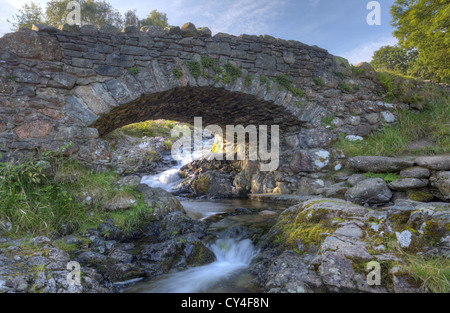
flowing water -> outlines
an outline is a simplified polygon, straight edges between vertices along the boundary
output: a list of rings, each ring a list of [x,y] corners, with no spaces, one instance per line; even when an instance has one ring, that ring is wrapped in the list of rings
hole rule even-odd
[[[231,293],[262,292],[251,282],[255,277],[249,273],[248,268],[252,260],[259,252],[250,239],[245,238],[245,230],[235,233],[231,232],[226,236],[207,246],[215,254],[216,260],[210,264],[192,268],[176,273],[169,274],[153,280],[140,282],[129,288],[124,292],[143,293],[195,293],[206,292],[210,293],[219,292]],[[273,209],[273,205],[256,201],[233,199],[223,200],[185,200],[181,201],[188,216],[196,220],[202,220],[225,213],[234,213],[237,208],[255,210]],[[272,214],[268,216],[263,214],[254,213],[243,215],[230,215],[211,225],[210,228],[217,231],[223,231],[229,229],[244,229],[250,225],[259,226],[274,222],[275,218]],[[193,154],[184,159],[172,168],[156,175],[143,177],[142,182],[154,188],[161,188],[172,192],[181,181],[178,173],[180,168],[194,159],[195,155]],[[210,151],[214,141],[213,139],[203,140],[205,150]]]
[[[247,280],[253,278],[246,270],[254,256],[258,253],[250,239],[243,239],[229,238],[227,239],[220,239],[208,247],[216,255],[216,261],[207,265],[191,268],[184,271],[163,276],[162,278],[137,284],[128,290],[128,292],[153,293],[195,293],[206,292],[210,293],[217,292],[253,292],[257,291],[255,286],[253,291],[251,285]]]
[[[201,157],[207,157],[211,153],[212,147],[214,143],[214,137],[210,138],[206,138],[202,140],[202,147],[204,148],[199,151],[195,151],[190,154],[185,155],[182,160],[178,161],[177,165],[171,168],[156,175],[148,176],[144,176],[141,181],[142,184],[146,184],[153,188],[159,188],[163,189],[167,191],[173,191],[178,185],[182,180],[179,174],[179,170],[185,165],[190,163],[195,160]]]

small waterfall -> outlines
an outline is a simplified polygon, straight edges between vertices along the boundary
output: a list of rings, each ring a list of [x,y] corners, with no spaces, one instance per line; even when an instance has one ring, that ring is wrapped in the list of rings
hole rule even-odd
[[[252,259],[256,256],[258,252],[255,248],[251,240],[247,239],[235,239],[229,238],[227,239],[219,239],[209,247],[214,253],[216,257],[216,261],[208,265],[192,268],[179,273],[171,274],[160,280],[153,281],[140,291],[142,292],[149,293],[192,293],[209,292],[210,288],[222,281],[229,279],[243,271],[249,266]]]
[[[167,191],[173,191],[178,185],[182,180],[179,174],[179,170],[185,165],[190,163],[199,157],[206,154],[211,151],[211,149],[214,143],[214,138],[204,139],[202,142],[203,149],[202,152],[193,153],[182,160],[178,162],[178,164],[171,168],[165,171],[155,175],[149,176],[144,176],[141,181],[142,184],[145,184],[152,188],[161,188]]]

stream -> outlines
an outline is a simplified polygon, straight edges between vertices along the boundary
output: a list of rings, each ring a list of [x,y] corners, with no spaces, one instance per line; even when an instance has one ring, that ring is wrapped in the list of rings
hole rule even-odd
[[[226,234],[212,243],[207,244],[208,248],[215,254],[216,259],[212,264],[190,268],[181,272],[171,273],[149,281],[142,281],[128,288],[125,292],[140,293],[248,293],[263,292],[252,282],[255,277],[249,273],[248,268],[252,260],[259,252],[251,241],[248,229],[260,227],[269,227],[275,223],[277,215],[274,211],[281,210],[281,207],[277,207],[272,204],[246,199],[196,200],[184,200],[180,200],[188,216],[196,220],[202,220],[209,219],[213,221],[208,229],[212,231],[221,232]],[[180,168],[194,159],[194,154],[179,162],[173,167],[156,175],[143,177],[141,182],[153,188],[161,188],[169,191],[174,191],[176,187],[182,180],[178,173]],[[215,138],[203,139],[203,146],[206,151],[210,151]],[[242,214],[235,214],[238,210]]]

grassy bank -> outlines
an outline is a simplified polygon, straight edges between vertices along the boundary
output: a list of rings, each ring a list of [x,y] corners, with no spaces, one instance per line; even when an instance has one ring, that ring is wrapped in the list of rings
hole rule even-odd
[[[42,154],[36,159],[30,159],[15,163],[0,163],[0,231],[5,235],[16,237],[23,236],[51,235],[85,230],[113,218],[118,227],[125,231],[131,231],[132,227],[137,227],[150,217],[152,209],[146,206],[133,189],[120,186],[116,183],[119,178],[114,172],[96,173],[73,160],[48,154]],[[128,211],[108,211],[104,206],[119,195],[132,195],[137,197],[137,204]]]
[[[344,151],[348,157],[369,155],[388,156],[417,155],[433,155],[450,153],[450,100],[448,94],[443,90],[434,86],[421,84],[416,81],[387,73],[383,73],[378,77],[384,88],[386,101],[390,100],[394,102],[413,103],[422,110],[418,111],[402,110],[397,111],[397,122],[390,126],[386,125],[382,131],[374,134],[363,141],[349,142],[343,134],[335,146]],[[413,143],[424,140],[425,144],[414,147]]]

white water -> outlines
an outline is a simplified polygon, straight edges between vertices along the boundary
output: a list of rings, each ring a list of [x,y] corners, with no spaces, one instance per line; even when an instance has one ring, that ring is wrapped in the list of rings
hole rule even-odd
[[[238,274],[247,268],[253,258],[258,253],[250,239],[239,240],[235,239],[220,239],[208,248],[215,253],[216,261],[208,265],[193,268],[177,273],[171,274],[160,280],[156,280],[146,284],[145,287],[138,288],[139,292],[148,293],[192,293],[209,292],[215,285],[224,280],[229,279]]]
[[[214,143],[214,137],[211,139],[206,139],[202,141],[202,145],[203,149],[197,152],[193,152],[189,155],[185,157],[176,165],[168,170],[155,175],[149,176],[144,176],[141,181],[142,184],[145,184],[152,188],[161,188],[167,191],[171,191],[178,186],[182,179],[179,174],[179,170],[185,165],[190,163],[202,156],[207,156],[211,151],[212,147]]]
[[[213,244],[208,247],[215,255],[216,259],[212,264],[188,269],[182,272],[166,275],[164,278],[135,285],[128,291],[132,292],[157,293],[190,293],[207,292],[211,291],[213,287],[218,285],[222,282],[232,279],[249,267],[251,261],[258,253],[251,240],[239,238],[240,239],[219,239]],[[153,176],[146,176],[142,178],[141,183],[146,184],[153,188],[160,188],[170,191],[177,187],[182,180],[179,174],[181,167],[191,162],[201,156],[208,156],[214,143],[214,138],[201,141],[203,148],[201,152],[193,153],[168,170]],[[211,206],[213,202],[208,202],[208,211],[200,215],[209,216],[212,214],[217,214]],[[194,213],[199,214],[197,203]],[[223,208],[218,211],[222,212]]]

